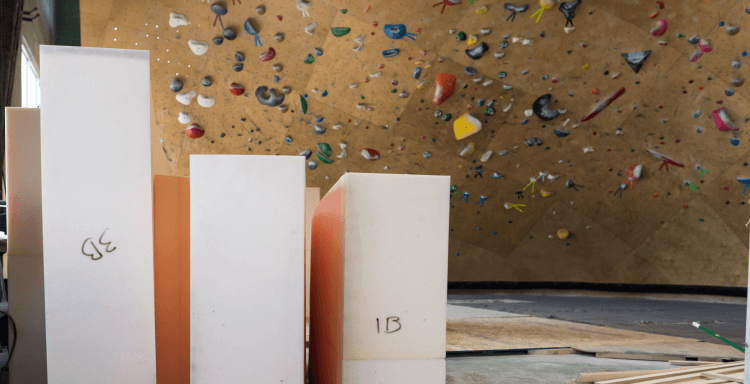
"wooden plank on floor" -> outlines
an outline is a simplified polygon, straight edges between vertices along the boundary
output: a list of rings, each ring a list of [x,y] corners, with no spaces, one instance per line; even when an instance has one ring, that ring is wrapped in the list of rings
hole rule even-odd
[[[654,384],[679,383],[679,380],[674,381],[675,378],[683,380],[688,379],[700,378],[700,374],[704,372],[723,373],[733,373],[739,371],[744,370],[744,362],[734,363],[726,364],[719,369],[714,366],[707,366],[692,368],[687,368],[683,370],[628,378],[601,381],[597,384]]]
[[[651,370],[627,371],[603,372],[592,372],[580,373],[577,379],[577,383],[589,383],[597,381],[611,380],[616,379],[653,374],[673,372],[683,371],[688,368],[671,368],[673,369]],[[717,367],[721,367],[722,363],[710,363]]]
[[[740,383],[744,383],[744,379],[743,377],[739,377],[737,374],[733,375],[725,375],[707,372],[701,374],[702,377],[714,379],[720,379],[728,381]],[[739,374],[744,374],[744,372],[740,372]]]
[[[669,363],[673,365],[682,366],[697,366],[706,365],[717,364],[717,362],[709,361],[698,361],[678,360],[670,360]]]

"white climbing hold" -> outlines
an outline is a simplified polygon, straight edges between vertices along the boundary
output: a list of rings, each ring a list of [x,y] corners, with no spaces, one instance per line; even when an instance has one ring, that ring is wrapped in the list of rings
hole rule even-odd
[[[531,110],[526,110],[524,111],[524,115],[527,117],[529,117],[533,115],[533,110],[529,109]]]
[[[567,125],[570,121],[570,119],[565,119],[567,120],[563,121],[562,125],[563,127],[567,126]]]
[[[450,33],[451,35],[455,33],[457,31],[454,29],[450,29],[449,31],[449,35]]]
[[[182,25],[188,25],[188,21],[187,18],[183,15],[172,12],[171,12],[169,16],[169,23],[170,27],[175,28]]]
[[[213,106],[215,104],[215,100],[213,97],[209,96],[200,95],[197,97],[197,101],[199,105],[205,108],[209,108]]]
[[[494,57],[500,59],[498,58],[503,58],[505,55],[505,53],[503,52],[495,52],[494,55]]]
[[[549,179],[550,183],[554,182],[559,176],[560,175],[548,175],[547,178]]]
[[[308,17],[310,16],[308,10],[310,8],[311,4],[306,2],[302,0],[297,0],[296,6],[298,10],[302,11],[302,12],[303,17]]]
[[[594,151],[593,147],[587,147],[583,149],[584,154],[585,153],[589,153]]]
[[[353,51],[356,52],[360,52],[363,48],[363,44],[361,44],[353,48]]]
[[[209,47],[207,43],[200,41],[192,40],[188,40],[188,44],[193,53],[197,55],[202,55],[204,54],[208,51]]]
[[[524,39],[517,37],[513,37],[511,41],[513,42],[511,43],[517,43],[522,41]]]
[[[356,42],[362,44],[365,38],[365,35],[361,35],[359,36],[353,40]]]
[[[480,34],[482,35],[486,35],[490,33],[491,31],[491,29],[487,28],[482,28],[484,29],[480,29]]]
[[[354,89],[358,88],[358,83],[354,83],[349,86],[350,89]]]
[[[184,112],[180,112],[178,117],[178,121],[182,124],[189,124],[192,120],[192,115]]]
[[[338,130],[342,128],[344,126],[341,124],[335,124],[337,125],[333,125],[332,127],[334,130]]]
[[[313,93],[317,93],[318,92],[317,88],[314,88],[311,90]]]
[[[373,78],[377,78],[381,76],[382,74],[382,72],[378,72],[370,74],[370,77]]]
[[[190,91],[186,93],[177,94],[176,97],[177,101],[184,105],[188,105],[190,104],[192,100],[197,94],[195,91]]]
[[[511,109],[512,105],[512,103],[509,103],[507,107],[503,109],[503,112],[506,113]]]
[[[483,162],[487,162],[490,158],[493,153],[493,151],[489,150],[491,151],[487,151],[481,158],[480,161]]]
[[[287,105],[283,104],[278,107],[278,110],[282,112],[282,113],[287,111],[288,108]]]
[[[568,34],[575,30],[575,27],[564,27],[564,30],[566,34]]]
[[[493,80],[487,80],[481,84],[486,87],[487,86],[488,86],[493,83]]]
[[[360,110],[364,110],[366,109],[366,105],[364,104],[357,104],[356,107]]]
[[[533,44],[532,40],[526,39],[524,39],[522,43],[522,45],[531,45]]]
[[[345,149],[347,146],[348,145],[344,143],[340,143],[340,147],[342,151],[342,153],[336,156],[339,158],[342,158],[346,156],[346,154],[347,154]]]
[[[473,82],[477,83],[482,81],[483,79],[484,78],[480,76],[480,77],[472,79],[473,81]]]
[[[567,113],[567,109],[561,109],[563,110],[559,110],[557,111],[561,114],[565,114]]]
[[[312,35],[314,31],[317,26],[317,23],[312,23],[305,27],[304,31],[310,35]]]
[[[280,64],[274,64],[272,67],[272,69],[276,72],[280,72],[282,69],[282,65]]]

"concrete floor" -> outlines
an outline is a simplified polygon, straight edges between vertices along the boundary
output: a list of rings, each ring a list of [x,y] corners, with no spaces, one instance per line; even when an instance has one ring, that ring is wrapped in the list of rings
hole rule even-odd
[[[579,373],[590,372],[669,369],[678,367],[665,362],[655,362],[597,358],[579,355],[539,356],[522,355],[522,356],[464,357],[446,359],[446,384],[567,384],[572,379],[577,378]]]
[[[448,304],[556,319],[642,332],[697,339],[712,343],[723,344],[722,342],[691,325],[695,320],[705,327],[740,345],[744,342],[746,311],[746,306],[741,304],[727,304],[719,303],[611,297],[542,296],[526,294],[448,294]]]

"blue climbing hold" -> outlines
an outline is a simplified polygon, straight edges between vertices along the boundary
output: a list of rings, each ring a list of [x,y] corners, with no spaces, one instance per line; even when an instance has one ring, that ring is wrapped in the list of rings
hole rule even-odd
[[[400,118],[398,117],[397,116],[396,121],[400,121]]]
[[[746,57],[748,53],[746,52],[748,51],[744,51],[740,54],[744,57]]]
[[[399,53],[399,49],[388,49],[390,50],[385,50],[382,52],[382,56],[386,58],[390,58],[395,56]]]
[[[285,139],[285,140],[287,143],[291,143],[292,141],[291,137],[290,136],[286,136]]]
[[[386,36],[392,39],[402,39],[403,37],[407,37],[413,40],[417,40],[415,38],[416,34],[412,33],[407,33],[406,28],[404,24],[385,24],[384,27],[384,31]]]
[[[520,123],[523,125],[525,125],[527,122],[528,124],[528,119],[525,120]]]
[[[317,56],[322,56],[322,54],[323,54],[321,50],[317,48],[314,48],[314,51]]]
[[[731,138],[730,141],[731,145],[736,146],[738,146],[740,144],[740,140],[736,138]]]
[[[497,232],[492,232],[493,235],[497,235]]]
[[[724,26],[725,24],[725,22],[724,21],[720,21],[719,24],[719,26]]]
[[[316,119],[316,123],[317,122],[319,123],[323,121],[324,117],[318,117],[320,118]]]
[[[465,74],[469,76],[473,76],[476,75],[476,71],[474,68],[470,67],[465,67],[465,71],[464,69]]]
[[[328,94],[327,90],[325,90],[321,93],[321,97],[326,97]]]

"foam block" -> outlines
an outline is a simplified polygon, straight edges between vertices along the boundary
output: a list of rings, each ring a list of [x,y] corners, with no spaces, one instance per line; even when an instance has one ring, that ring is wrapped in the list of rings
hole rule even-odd
[[[189,178],[184,177],[156,175],[154,179],[154,270],[157,380],[159,384],[181,384],[190,382],[190,207],[190,189]]]
[[[123,50],[56,46],[41,46],[41,106],[41,160],[44,245],[44,265],[48,380],[52,383],[152,383],[156,381],[155,360],[151,155],[149,110],[150,76],[148,51]]]
[[[300,156],[198,155],[190,155],[191,283],[191,383],[271,383],[304,384],[305,332],[304,316],[305,200],[305,158]]]
[[[8,262],[9,290],[13,293],[9,303],[9,314],[15,319],[17,328],[14,354],[10,364],[10,384],[39,383],[47,383],[47,369],[44,296],[41,175],[40,133],[40,109],[22,108],[5,108],[7,198],[8,210]]]
[[[321,201],[313,217],[312,240],[311,290],[310,367],[312,383],[361,383],[342,379],[350,372],[342,370],[346,361],[363,360],[432,360],[445,358],[446,344],[446,302],[447,296],[448,219],[450,179],[446,176],[389,175],[346,173]],[[398,380],[382,384],[401,383],[405,381]]]
[[[376,384],[392,383],[425,384],[446,384],[446,364],[445,359],[431,359],[427,360],[409,359],[401,360],[343,360],[343,383]]]

